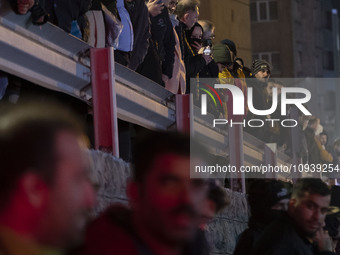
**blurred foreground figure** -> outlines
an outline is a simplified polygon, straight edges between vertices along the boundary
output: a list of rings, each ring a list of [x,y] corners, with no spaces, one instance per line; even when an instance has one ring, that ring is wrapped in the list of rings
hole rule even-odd
[[[196,236],[195,240],[192,244],[192,248],[193,254],[209,255],[211,250],[212,245],[213,244],[209,242],[208,235],[209,224],[213,221],[217,213],[221,211],[230,204],[230,198],[227,194],[225,189],[221,183],[218,179],[209,179],[208,184],[208,191],[207,196],[205,200],[201,206],[201,212],[200,216],[199,229]]]
[[[190,179],[190,160],[195,160],[195,157],[190,158],[190,142],[189,137],[173,133],[153,132],[137,142],[134,156],[135,164],[133,180],[128,184],[127,193],[129,197],[131,208],[120,205],[115,205],[109,208],[95,221],[89,227],[86,237],[86,242],[81,254],[92,255],[125,254],[123,255],[142,254],[191,254],[190,245],[195,239],[200,217],[200,207],[206,198],[208,186],[207,181],[203,179]]]
[[[258,242],[252,254],[256,254],[260,255],[267,254],[303,255],[328,254],[332,254],[332,241],[327,232],[323,228],[325,224],[325,218],[329,210],[330,198],[330,191],[326,184],[319,179],[304,178],[299,180],[294,184],[293,189],[292,196],[289,203],[287,215],[284,216],[276,221],[267,228],[262,237]]]
[[[86,222],[88,213],[94,204],[94,192],[87,176],[87,169],[88,161],[82,149],[83,144],[81,138],[83,134],[81,126],[76,120],[74,116],[62,110],[60,106],[32,105],[5,106],[1,105],[0,114],[0,160],[1,164],[0,173],[0,254],[8,255],[25,254],[29,255],[42,254],[61,254],[81,240],[81,234]]]

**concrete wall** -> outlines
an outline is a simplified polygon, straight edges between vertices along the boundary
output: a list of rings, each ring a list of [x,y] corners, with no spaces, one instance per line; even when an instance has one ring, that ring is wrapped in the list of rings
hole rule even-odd
[[[208,239],[212,245],[211,249],[211,254],[233,254],[234,249],[238,235],[243,232],[244,229],[247,228],[248,220],[248,206],[245,194],[234,192],[227,190],[227,192],[231,199],[231,205],[218,214],[214,221],[209,225],[208,232],[209,230]]]
[[[131,175],[131,165],[120,159],[116,158],[109,154],[93,150],[89,152],[92,159],[93,165],[91,169],[91,179],[94,181],[98,188],[98,193],[97,197],[98,203],[95,212],[97,214],[104,210],[110,204],[118,202],[127,204],[128,202],[125,191],[126,187],[126,181]],[[231,205],[218,214],[214,221],[209,226],[208,238],[212,246],[212,254],[232,254],[235,244],[237,236],[246,228],[248,217],[248,209],[245,195],[240,193],[234,192],[227,190],[227,192],[230,196],[231,200]]]
[[[227,38],[232,40],[236,43],[238,52],[238,57],[243,58],[246,66],[250,66],[251,62],[251,30],[250,21],[249,4],[249,0],[201,0],[200,14],[199,19],[202,20],[209,20],[215,23],[216,29],[215,33],[216,35],[215,43]]]
[[[127,163],[121,159],[114,157],[110,154],[99,151],[91,150],[89,153],[92,160],[92,167],[90,170],[90,175],[91,179],[95,184],[97,188],[97,205],[95,209],[95,213],[97,214],[104,210],[108,206],[113,203],[122,203],[127,204],[128,202],[126,194],[126,183],[127,179],[131,176],[131,167],[129,163]]]

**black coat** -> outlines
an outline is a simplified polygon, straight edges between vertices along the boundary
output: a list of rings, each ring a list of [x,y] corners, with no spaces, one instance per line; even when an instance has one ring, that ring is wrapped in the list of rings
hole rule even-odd
[[[91,10],[102,10],[102,8],[101,4],[105,4],[103,5],[115,16],[119,19],[120,19],[117,9],[117,0],[92,0]]]
[[[268,107],[264,91],[267,85],[267,83],[266,82],[262,82],[255,78],[250,78],[252,79],[247,79],[247,83],[248,89],[250,86],[253,90],[253,96],[252,96],[254,108],[258,110],[264,110],[268,109]],[[266,132],[267,130],[263,127],[254,127],[246,126],[245,131],[251,134],[257,138],[263,141],[265,141],[266,136]],[[259,119],[264,121],[266,117],[253,114],[252,112],[248,111],[248,113],[246,117],[247,122],[252,119]],[[250,95],[247,96],[250,97]]]
[[[144,0],[135,0],[130,3],[125,3],[125,8],[128,10],[133,28],[134,34],[134,39],[133,50],[131,53],[129,68],[136,70],[138,66],[142,63],[147,53],[149,45],[149,38],[151,37],[150,28],[150,23],[148,11],[147,7]]]
[[[200,55],[196,55],[190,46],[187,40],[185,31],[187,27],[184,23],[180,21],[178,26],[176,26],[175,30],[176,30],[179,40],[182,53],[182,57],[184,61],[186,70],[186,93],[190,93],[190,78],[196,78],[199,73],[200,72],[201,72],[206,65],[205,59]]]
[[[307,127],[304,132],[304,134],[306,138],[308,153],[308,163],[311,164],[317,164],[321,163],[320,152],[318,148],[315,140],[315,136],[313,128]]]
[[[267,227],[273,222],[282,216],[283,212],[281,211],[273,210],[269,209],[265,209],[261,207],[261,209],[254,210],[256,209],[252,208],[252,214],[253,214],[250,218],[248,224],[248,228],[242,232],[239,236],[233,255],[249,255],[252,251],[257,243],[261,238]]]
[[[50,0],[39,0],[39,5],[45,9],[49,15],[49,21],[62,29],[70,34],[71,29],[71,25],[73,20],[77,20],[80,16],[84,15],[89,9],[91,5],[91,0],[60,0],[56,1]]]
[[[305,238],[299,231],[297,227],[293,222],[291,218],[285,213],[281,218],[272,223],[265,231],[260,239],[257,243],[251,254],[254,255],[327,255],[334,254],[331,252],[319,252],[316,243],[312,243]]]
[[[154,17],[150,15],[151,27],[151,36],[153,40],[156,45],[156,48],[159,58],[162,63],[162,73],[166,75],[171,79],[172,77],[174,61],[175,51],[175,47],[176,43],[174,35],[173,28],[171,21],[169,17],[168,9],[163,7],[162,13]]]

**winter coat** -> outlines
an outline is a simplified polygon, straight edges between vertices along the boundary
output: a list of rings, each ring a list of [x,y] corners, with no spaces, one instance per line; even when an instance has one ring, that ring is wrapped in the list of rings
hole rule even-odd
[[[127,207],[120,205],[113,205],[106,210],[100,217],[90,224],[86,232],[84,245],[77,253],[77,255],[111,255],[120,254],[129,255],[151,255],[155,254],[144,242],[135,230],[132,219],[132,211]],[[184,250],[183,254],[189,255],[194,254],[191,249],[191,244],[188,244]],[[203,241],[199,239],[195,239],[193,242],[203,243]],[[194,255],[206,255],[202,252],[196,253]],[[197,238],[202,238],[198,236]]]
[[[147,53],[149,45],[149,39],[151,35],[150,30],[150,24],[148,10],[144,0],[135,0],[130,3],[126,3],[125,7],[128,11],[130,15],[131,22],[133,26],[134,36],[134,43],[133,50],[131,53],[129,68],[133,70],[136,70],[138,66],[142,63]]]
[[[221,93],[224,99],[223,101],[224,115],[226,119],[236,121],[242,121],[246,115],[248,110],[247,107],[247,85],[245,81],[245,77],[241,69],[238,69],[237,74],[237,76],[232,75],[229,70],[226,67],[219,75],[220,83],[223,84],[231,84],[236,86],[240,89],[242,90],[244,97],[244,103],[245,115],[234,115],[233,112],[234,112],[233,107],[233,98],[231,93],[230,90],[226,90],[222,89]],[[235,77],[239,77],[236,80]]]
[[[184,60],[186,71],[186,93],[190,93],[190,78],[194,78],[198,77],[199,72],[201,72],[205,66],[206,62],[202,55],[195,55],[195,54],[188,42],[186,36],[185,30],[187,30],[187,26],[182,22],[180,21],[178,26],[175,28],[178,36],[181,48],[182,55],[182,59]]]
[[[56,1],[52,0],[39,0],[39,5],[45,9],[49,15],[49,21],[62,29],[68,33],[70,33],[71,29],[71,24],[73,20],[77,20],[80,16],[84,15],[89,9],[91,5],[91,0],[72,0],[74,1],[66,0],[60,0]]]
[[[157,52],[162,63],[162,73],[166,75],[171,79],[173,72],[174,59],[175,51],[175,43],[176,45],[173,29],[167,8],[163,8],[162,13],[154,17],[150,15],[151,27],[151,34],[152,38],[156,44]]]
[[[257,243],[251,254],[254,255],[330,255],[335,253],[329,252],[319,252],[318,248],[316,243],[312,243],[302,234],[289,216],[286,213],[285,215],[268,226],[260,239]]]
[[[311,164],[317,164],[321,163],[320,152],[318,148],[317,144],[315,140],[315,136],[313,128],[307,127],[304,132],[306,138],[308,153],[308,163]]]

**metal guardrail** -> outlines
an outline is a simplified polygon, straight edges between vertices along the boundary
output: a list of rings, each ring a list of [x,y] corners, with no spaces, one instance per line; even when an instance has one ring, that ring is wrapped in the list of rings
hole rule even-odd
[[[90,59],[85,53],[91,48],[88,44],[66,33],[57,27],[48,23],[42,26],[36,26],[31,23],[29,14],[25,15],[16,15],[11,9],[6,0],[0,0],[0,70],[4,71],[44,87],[68,94],[91,104],[92,92],[91,86]],[[176,116],[175,95],[148,79],[117,63],[115,63],[115,75],[117,99],[117,110],[118,118],[152,129],[172,130],[176,128]],[[203,120],[198,118],[199,114],[193,114],[196,116],[193,123],[196,137],[209,146],[211,152],[218,155],[225,156],[229,155],[228,144],[228,131],[213,128]],[[245,154],[244,159],[246,165],[256,165],[263,162],[264,152],[264,143],[244,132],[244,139],[243,150]],[[277,163],[287,165],[291,158],[278,152]],[[194,111],[199,111],[198,107],[194,106]]]
[[[84,90],[90,83],[89,60],[80,61],[79,54],[90,47],[87,44],[76,38],[67,34],[63,31],[51,24],[46,24],[42,26],[34,26],[30,20],[30,15],[17,15],[14,13],[6,0],[0,0],[0,69],[4,71],[50,89],[60,91],[82,99],[86,99],[86,94]]]

